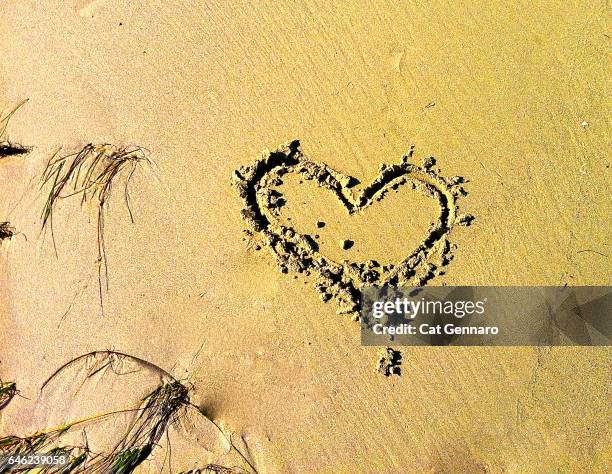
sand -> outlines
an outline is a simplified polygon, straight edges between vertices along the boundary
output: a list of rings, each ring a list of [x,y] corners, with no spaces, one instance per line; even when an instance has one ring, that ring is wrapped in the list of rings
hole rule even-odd
[[[55,370],[73,358],[94,351],[115,350],[149,361],[191,387],[190,398],[231,440],[259,472],[605,472],[610,470],[609,348],[401,348],[401,376],[386,377],[377,370],[385,348],[360,347],[359,323],[342,313],[333,292],[319,287],[318,270],[281,272],[273,252],[243,233],[256,231],[240,214],[246,203],[230,182],[235,171],[254,164],[263,153],[297,139],[307,159],[359,184],[340,188],[357,194],[381,177],[380,165],[398,166],[414,145],[411,165],[423,170],[429,156],[437,160],[431,171],[445,180],[460,175],[466,195],[458,199],[459,213],[476,217],[469,226],[455,226],[446,237],[454,258],[426,282],[432,285],[607,285],[610,281],[609,74],[609,10],[605,2],[344,2],[199,3],[115,0],[27,2],[9,0],[0,5],[0,108],[6,112],[29,99],[13,116],[1,141],[18,144],[29,152],[0,158],[0,219],[18,232],[0,248],[0,378],[16,382],[20,392],[1,413],[0,434],[25,434],[95,405],[135,403],[156,383],[126,380],[121,388],[74,400],[69,410],[39,399],[40,386]],[[404,185],[351,216],[333,192],[312,182],[300,182],[286,179],[281,219],[289,218],[295,233],[313,235],[322,256],[335,261],[400,265],[440,222],[439,202]],[[130,182],[132,223],[119,185],[105,213],[105,247],[109,274],[102,316],[98,294],[97,207],[66,198],[54,212],[53,237],[40,229],[46,196],[38,187],[47,162],[56,153],[76,153],[89,143],[142,147],[156,166],[136,172]],[[235,456],[215,457],[179,434],[173,444],[173,473],[211,463],[239,463]],[[140,472],[155,471],[150,462]]]

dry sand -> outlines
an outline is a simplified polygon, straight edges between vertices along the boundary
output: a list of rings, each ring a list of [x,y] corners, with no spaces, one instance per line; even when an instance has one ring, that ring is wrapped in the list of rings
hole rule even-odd
[[[61,1],[7,1],[0,6],[0,102],[6,112],[25,98],[30,100],[11,118],[6,137],[32,149],[31,153],[0,159],[0,222],[9,221],[22,235],[3,243],[0,253],[0,378],[16,381],[21,392],[2,413],[0,433],[26,433],[66,414],[47,406],[43,415],[35,405],[41,384],[58,366],[86,352],[112,349],[140,357],[193,384],[192,400],[231,437],[260,472],[605,472],[610,470],[610,352],[608,348],[402,348],[402,376],[385,377],[375,372],[381,349],[359,346],[359,326],[313,290],[314,276],[282,274],[270,253],[249,251],[243,240],[242,200],[230,185],[231,173],[281,144],[298,138],[307,156],[367,185],[378,176],[380,163],[398,163],[414,144],[416,163],[434,155],[444,177],[462,176],[469,180],[460,210],[477,217],[471,226],[453,230],[454,259],[431,285],[607,285],[610,281],[609,76],[610,11],[606,2],[259,2]],[[286,214],[303,232],[316,233],[317,218],[329,224],[320,233],[321,248],[332,257],[395,262],[420,243],[437,214],[436,202],[417,194],[398,194],[373,205],[353,222],[330,193],[296,186]],[[54,215],[56,258],[50,234],[39,233],[45,197],[37,190],[45,163],[59,149],[73,153],[89,142],[148,148],[156,167],[135,174],[131,183],[132,224],[119,191],[114,193],[105,222],[109,280],[101,317],[97,281],[96,210],[67,199]],[[172,454],[176,471],[214,461],[188,443],[177,442]],[[147,388],[135,381],[109,394],[97,393],[100,403],[141,398]],[[339,248],[345,238],[356,242],[351,250]]]

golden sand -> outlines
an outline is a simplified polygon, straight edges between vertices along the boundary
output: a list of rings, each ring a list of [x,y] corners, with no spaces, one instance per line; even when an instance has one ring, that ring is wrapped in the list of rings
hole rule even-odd
[[[69,383],[52,398],[39,399],[40,386],[60,365],[90,351],[115,350],[146,360],[194,388],[189,397],[217,425],[258,472],[610,472],[609,348],[402,348],[402,376],[385,377],[376,372],[381,348],[360,347],[359,325],[313,289],[317,276],[280,271],[273,255],[244,245],[243,201],[230,184],[231,173],[281,144],[298,138],[307,157],[367,186],[379,176],[379,164],[398,164],[413,144],[416,165],[434,155],[443,177],[464,176],[468,195],[460,199],[460,211],[477,217],[471,226],[454,229],[448,243],[456,246],[452,262],[428,283],[435,285],[607,285],[610,281],[609,8],[606,2],[545,1],[541,2],[204,2],[99,0],[30,2],[8,0],[0,5],[0,103],[6,112],[26,98],[2,138],[33,150],[0,160],[0,218],[20,232],[0,249],[0,377],[17,383],[20,392],[2,412],[0,434],[27,433],[91,414],[143,400],[152,384],[126,380],[113,388],[72,394]],[[436,201],[417,193],[396,192],[351,218],[327,190],[298,183],[288,178],[286,213],[300,233],[319,234],[320,251],[337,260],[397,262],[422,242],[439,211]],[[38,188],[46,163],[56,153],[75,153],[88,143],[143,147],[156,166],[135,174],[130,183],[132,223],[119,185],[113,193],[105,219],[105,247],[109,274],[102,317],[99,298],[96,208],[66,198],[54,212],[53,235],[41,232],[40,220],[46,197]],[[233,454],[218,458],[180,436],[173,444],[172,473],[214,462],[248,466]],[[154,463],[143,464],[138,472],[158,472],[163,452]]]

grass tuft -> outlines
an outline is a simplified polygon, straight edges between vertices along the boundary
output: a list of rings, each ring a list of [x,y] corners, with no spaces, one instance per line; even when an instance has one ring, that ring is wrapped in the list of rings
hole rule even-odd
[[[160,446],[163,437],[168,435],[168,429],[171,425],[179,428],[183,426],[182,419],[197,411],[196,416],[205,416],[190,402],[189,388],[162,369],[142,359],[114,351],[98,351],[78,357],[64,365],[43,384],[43,388],[61,374],[64,370],[77,364],[82,364],[89,369],[87,379],[107,368],[119,374],[126,374],[118,371],[123,360],[127,359],[144,369],[155,369],[160,376],[162,382],[140,401],[139,405],[134,408],[99,414],[42,431],[23,437],[10,435],[0,438],[0,454],[6,455],[55,454],[67,455],[68,463],[58,470],[58,466],[40,467],[36,472],[48,474],[61,472],[66,474],[74,472],[90,474],[108,473],[119,474],[129,474],[149,458],[155,448]],[[133,414],[130,421],[121,428],[123,433],[115,444],[106,452],[93,452],[87,442],[86,429],[112,417],[128,413]],[[62,436],[69,433],[77,433],[82,430],[84,441],[80,446],[66,446]],[[243,472],[210,464],[203,472],[235,473]],[[15,384],[2,384],[4,391],[12,397],[16,391]],[[0,461],[0,473],[11,472],[11,468]]]
[[[49,192],[42,213],[42,230],[50,229],[55,251],[57,255],[53,230],[53,214],[59,202],[64,199],[80,195],[82,206],[93,201],[97,208],[97,257],[99,292],[101,307],[103,299],[103,286],[108,290],[108,264],[105,251],[104,226],[105,208],[109,201],[115,182],[125,172],[125,177],[123,190],[125,202],[131,221],[134,222],[130,203],[129,184],[139,164],[152,164],[144,149],[140,147],[118,147],[108,144],[97,145],[89,144],[76,153],[57,158],[57,154],[50,159],[43,173],[41,189],[48,188]]]
[[[0,222],[0,241],[12,238],[15,234],[15,230],[14,228],[10,226],[9,222]]]
[[[17,393],[17,387],[15,382],[3,382],[0,378],[0,410],[6,407]]]
[[[228,467],[220,465],[214,464],[209,464],[203,468],[199,468],[190,470],[180,474],[210,474],[208,473],[217,474],[243,474],[247,472],[242,469],[234,467]]]
[[[30,152],[31,148],[15,143],[9,141],[4,138],[9,121],[16,111],[28,101],[26,99],[13,108],[11,111],[4,116],[0,118],[0,158],[10,157],[16,155],[26,154]]]

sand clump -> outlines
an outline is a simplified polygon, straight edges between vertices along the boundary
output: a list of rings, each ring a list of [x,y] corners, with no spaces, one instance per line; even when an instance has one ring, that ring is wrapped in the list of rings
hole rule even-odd
[[[342,249],[344,250],[348,250],[352,248],[354,244],[354,241],[348,239],[344,239],[340,244]]]
[[[402,356],[401,352],[390,347],[384,349],[378,362],[377,368],[377,372],[387,377],[394,376],[401,376],[401,372]]]

